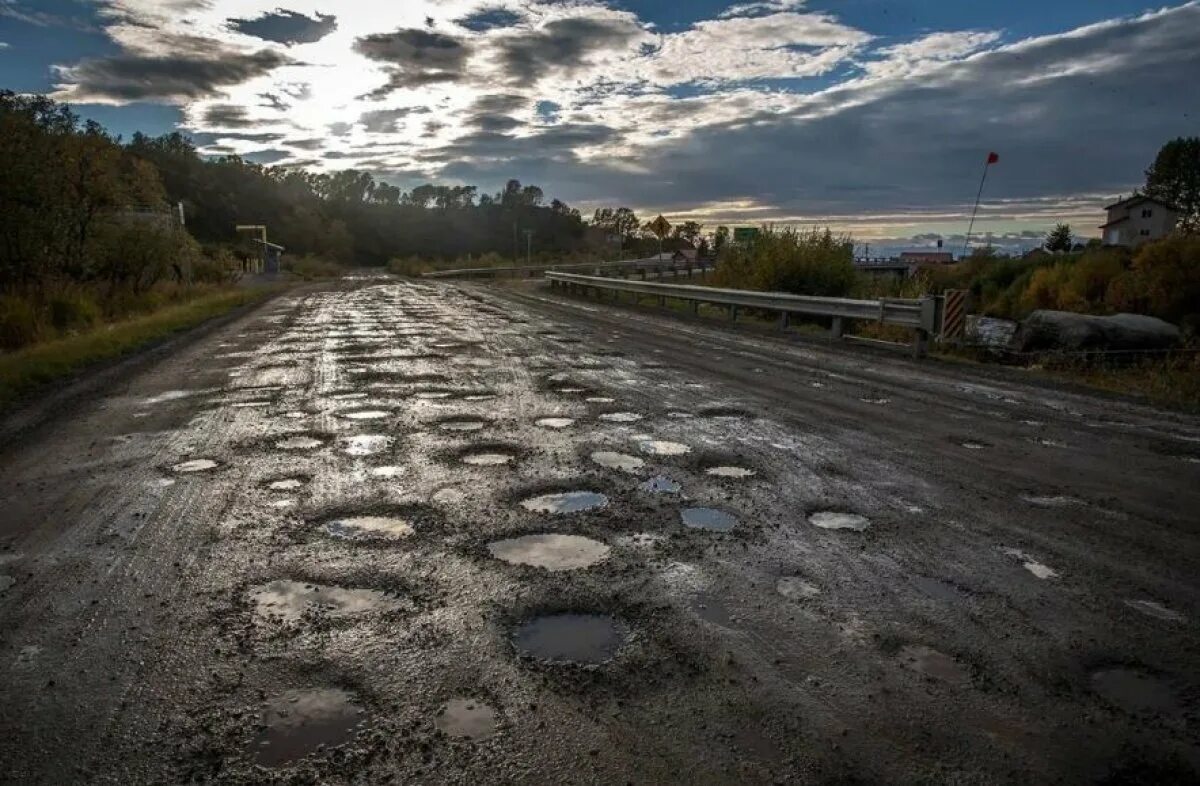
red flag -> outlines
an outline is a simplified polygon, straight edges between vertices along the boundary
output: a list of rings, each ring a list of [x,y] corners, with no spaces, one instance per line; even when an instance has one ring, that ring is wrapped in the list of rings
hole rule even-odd
[[[987,160],[987,164],[989,165],[999,162],[999,157],[996,152],[989,152]]]

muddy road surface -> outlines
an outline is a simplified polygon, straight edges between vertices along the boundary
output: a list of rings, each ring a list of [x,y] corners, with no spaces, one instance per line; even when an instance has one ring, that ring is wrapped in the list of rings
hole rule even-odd
[[[737,783],[1195,783],[1200,765],[1200,532],[1200,421],[1130,403],[1027,383],[1018,376],[746,333],[643,311],[551,296],[547,291],[377,280],[278,298],[3,446],[0,458],[0,780],[15,783]]]

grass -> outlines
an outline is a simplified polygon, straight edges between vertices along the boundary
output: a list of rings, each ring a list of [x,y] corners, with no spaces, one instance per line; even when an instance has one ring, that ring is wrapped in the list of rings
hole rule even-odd
[[[1141,396],[1156,404],[1195,412],[1200,411],[1200,353],[1191,352],[1123,364],[1048,362],[1034,369],[1057,379],[1084,384],[1099,389],[1122,394]]]
[[[41,387],[77,373],[99,362],[123,356],[175,333],[186,330],[240,306],[263,298],[272,290],[264,289],[240,289],[207,294],[189,301],[168,306],[149,314],[99,326],[81,333],[40,343],[0,356],[0,411]]]

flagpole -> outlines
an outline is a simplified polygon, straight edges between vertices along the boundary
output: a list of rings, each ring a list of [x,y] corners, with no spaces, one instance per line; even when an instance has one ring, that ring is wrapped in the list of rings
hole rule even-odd
[[[967,257],[969,246],[970,238],[973,231],[973,226],[975,222],[988,170],[992,162],[991,153],[986,160],[984,169],[969,225],[968,231],[964,243],[964,247],[962,255],[963,260]]]

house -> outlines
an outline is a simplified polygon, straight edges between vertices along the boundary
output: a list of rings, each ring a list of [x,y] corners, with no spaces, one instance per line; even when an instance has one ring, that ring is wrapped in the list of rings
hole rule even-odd
[[[1179,218],[1179,212],[1170,205],[1148,196],[1136,194],[1132,197],[1117,202],[1107,207],[1107,222],[1099,227],[1103,232],[1103,241],[1106,245],[1136,247],[1150,241],[1165,237],[1173,231]]]
[[[899,256],[899,261],[903,263],[914,264],[951,264],[955,261],[952,252],[912,251],[908,252],[902,252]]]
[[[696,249],[690,248],[676,250],[672,256],[673,263],[688,264],[696,264],[698,257],[698,253]]]

